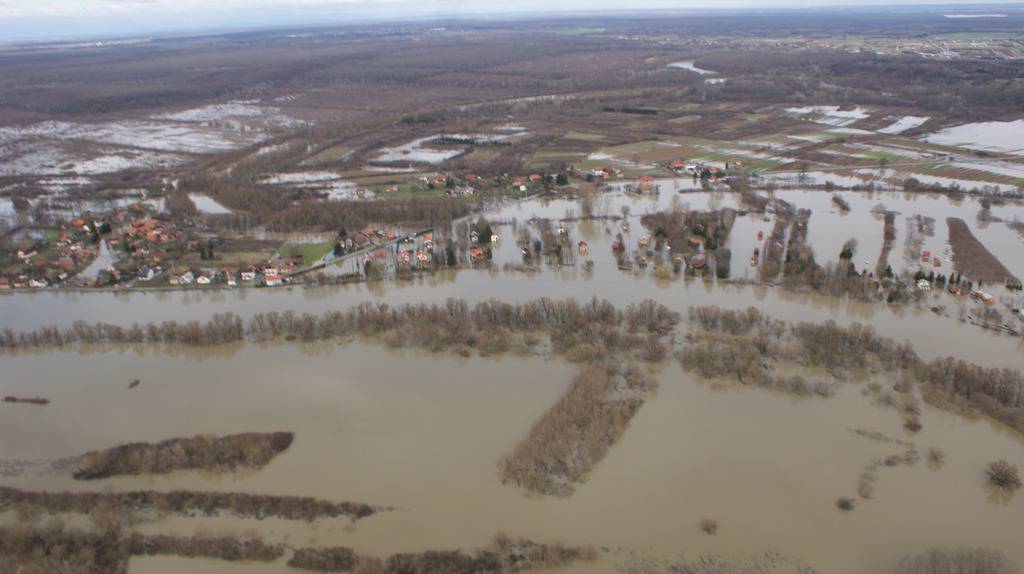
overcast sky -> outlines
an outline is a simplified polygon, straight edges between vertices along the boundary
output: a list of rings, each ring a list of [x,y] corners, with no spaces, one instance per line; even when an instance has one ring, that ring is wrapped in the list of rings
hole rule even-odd
[[[865,4],[864,0],[718,0],[711,2],[707,0],[497,0],[0,0],[0,40],[117,36],[165,32],[320,23],[334,24],[349,21],[403,17],[497,14],[516,12],[537,12],[599,10],[720,8],[782,6],[855,6]],[[876,4],[938,4],[943,0],[868,0]],[[1005,3],[998,0],[954,0],[950,2],[963,5]]]

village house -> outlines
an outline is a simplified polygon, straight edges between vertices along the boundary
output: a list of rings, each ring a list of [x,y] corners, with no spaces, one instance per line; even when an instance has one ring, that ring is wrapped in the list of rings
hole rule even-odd
[[[282,277],[278,274],[278,270],[273,267],[269,267],[263,270],[263,284],[268,287],[273,287],[282,285],[283,281]]]
[[[195,276],[191,270],[183,270],[177,269],[171,271],[169,281],[170,285],[179,286],[186,285],[190,285],[195,281]]]

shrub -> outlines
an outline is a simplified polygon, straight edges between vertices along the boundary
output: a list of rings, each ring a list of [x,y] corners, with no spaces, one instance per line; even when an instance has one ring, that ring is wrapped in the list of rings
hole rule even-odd
[[[1014,490],[1021,487],[1022,483],[1019,474],[1018,468],[1004,460],[999,460],[989,464],[986,472],[989,482],[995,486],[1008,490]]]
[[[837,499],[836,504],[839,509],[845,512],[848,512],[854,509],[855,505],[855,500],[851,498],[845,497]]]

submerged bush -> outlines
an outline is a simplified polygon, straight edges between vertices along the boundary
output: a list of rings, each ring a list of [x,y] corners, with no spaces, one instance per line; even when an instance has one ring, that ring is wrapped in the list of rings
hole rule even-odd
[[[990,463],[987,468],[986,474],[990,483],[997,487],[1008,490],[1014,490],[1021,487],[1022,484],[1017,467],[1004,460],[1000,460]]]

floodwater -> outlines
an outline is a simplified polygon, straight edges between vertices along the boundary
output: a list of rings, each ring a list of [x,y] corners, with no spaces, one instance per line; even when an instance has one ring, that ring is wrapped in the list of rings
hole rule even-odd
[[[499,236],[491,269],[469,269],[441,272],[409,281],[391,281],[339,286],[266,289],[143,291],[124,292],[47,290],[0,294],[0,328],[23,330],[52,325],[67,327],[77,320],[122,324],[209,319],[214,313],[233,312],[244,318],[272,310],[318,313],[365,302],[410,303],[440,303],[454,296],[471,302],[494,299],[518,302],[544,297],[587,299],[597,296],[621,306],[651,298],[682,312],[695,305],[717,305],[729,308],[756,307],[787,321],[823,321],[831,318],[842,324],[863,322],[898,340],[910,339],[924,356],[961,356],[982,363],[1024,367],[1018,356],[1020,339],[959,323],[959,308],[971,309],[975,304],[937,290],[928,296],[928,305],[947,307],[946,317],[920,309],[881,305],[791,293],[780,289],[726,284],[709,280],[659,279],[652,275],[657,253],[647,270],[621,271],[610,244],[622,230],[621,221],[595,220],[556,222],[554,226],[564,226],[574,246],[581,240],[589,244],[589,255],[576,257],[575,266],[549,268],[539,275],[502,269],[524,263],[517,241],[524,231],[531,239],[539,235],[531,218],[573,219],[583,215],[579,201],[568,198],[551,198],[507,203],[486,213]],[[873,271],[881,251],[884,222],[879,210],[895,211],[896,238],[888,260],[895,271],[952,273],[951,263],[944,258],[948,240],[947,217],[959,217],[966,222],[981,242],[1018,277],[1024,278],[1024,260],[1019,255],[1022,238],[1004,223],[977,221],[980,205],[973,197],[954,201],[944,195],[838,191],[852,209],[842,213],[831,201],[832,194],[821,191],[775,191],[775,196],[812,211],[807,235],[819,263],[836,262],[846,240],[856,239],[855,266]],[[639,238],[652,233],[641,225],[642,215],[663,210],[740,208],[737,193],[688,191],[692,178],[656,181],[659,193],[639,195],[616,191],[599,194],[593,203],[593,215],[622,218],[625,212],[632,230],[622,236],[631,260],[641,256]],[[754,248],[764,244],[755,237],[760,230],[767,237],[775,221],[764,221],[760,213],[738,217],[727,246],[732,249],[732,278],[757,278],[757,272],[749,263]],[[939,269],[906,255],[907,219],[919,214],[934,219],[934,236],[925,238],[921,248],[941,257]],[[1019,295],[995,286],[991,290],[1006,304],[1019,305]],[[1019,205],[993,206],[992,214],[1010,221]],[[594,262],[592,273],[586,272],[581,264],[588,259]],[[340,273],[357,270],[353,265],[339,269]]]
[[[190,193],[189,197],[193,202],[200,213],[216,215],[228,214],[232,213],[230,209],[222,205],[212,198],[204,194]]]
[[[90,278],[97,278],[102,271],[111,269],[116,260],[105,240],[100,243],[96,258],[79,274],[83,277]]]
[[[997,457],[1024,465],[1021,437],[985,421],[973,421],[925,408],[922,433],[908,438],[897,412],[876,407],[852,382],[832,399],[798,399],[773,392],[718,385],[692,379],[672,362],[659,373],[660,388],[639,413],[626,433],[570,499],[537,497],[499,482],[496,464],[567,387],[576,368],[560,361],[537,358],[467,359],[392,351],[374,345],[315,345],[252,345],[210,350],[48,352],[5,356],[4,392],[49,396],[54,402],[46,408],[6,408],[0,423],[0,457],[11,459],[62,457],[131,440],[151,441],[200,433],[290,430],[296,433],[294,446],[261,471],[226,477],[183,472],[161,477],[120,478],[85,484],[59,476],[8,478],[3,483],[27,489],[188,489],[302,495],[391,506],[397,509],[356,523],[326,518],[310,524],[271,519],[258,522],[227,518],[173,518],[141,526],[144,532],[239,534],[249,532],[294,545],[345,545],[367,555],[483,546],[498,532],[550,542],[601,547],[658,556],[714,554],[743,557],[771,550],[797,558],[823,572],[856,574],[883,571],[903,554],[938,544],[981,544],[1005,551],[1014,561],[1024,561],[1016,535],[1024,525],[1022,496],[999,500],[983,488],[983,466]],[[833,501],[854,494],[859,473],[870,460],[903,450],[853,435],[856,427],[945,449],[948,463],[936,470],[923,461],[911,468],[881,469],[874,499],[862,501],[850,515],[838,512]],[[165,574],[194,564],[184,559],[149,558],[133,561],[132,574]],[[578,571],[610,572],[623,555],[614,552]],[[705,536],[696,526],[703,517],[713,517],[722,525],[717,537]],[[199,572],[236,572],[231,565],[199,560]],[[288,572],[282,563],[245,571]],[[128,391],[127,382],[137,377],[143,384]]]
[[[540,541],[608,548],[598,563],[578,565],[562,572],[610,572],[630,554],[660,557],[714,553],[739,559],[772,550],[828,573],[884,572],[902,555],[937,545],[974,544],[1001,550],[1024,564],[1017,535],[1024,527],[1024,495],[1002,497],[984,489],[984,466],[999,457],[1024,466],[1024,438],[1000,425],[924,408],[922,433],[906,435],[899,414],[872,404],[857,376],[832,399],[798,399],[784,394],[694,379],[671,360],[659,372],[660,387],[587,481],[569,499],[542,498],[499,483],[497,465],[568,386],[578,367],[545,357],[464,358],[335,341],[315,344],[240,344],[209,349],[129,347],[18,352],[0,355],[0,394],[48,397],[50,406],[0,405],[0,460],[65,457],[130,441],[156,441],[170,437],[284,430],[296,432],[294,446],[261,471],[222,476],[183,472],[161,477],[120,478],[85,484],[60,476],[3,478],[4,485],[40,490],[196,489],[313,496],[396,507],[351,526],[345,519],[304,522],[174,517],[140,525],[142,532],[258,535],[293,545],[346,545],[365,555],[485,546],[498,532]],[[1024,368],[1020,339],[960,323],[955,310],[965,303],[937,290],[927,301],[951,309],[944,316],[916,307],[889,306],[702,279],[657,279],[650,270],[620,271],[610,245],[626,220],[632,229],[622,235],[631,258],[641,255],[642,215],[664,210],[740,208],[738,194],[695,190],[691,178],[656,180],[657,192],[638,196],[618,189],[596,196],[592,213],[608,219],[584,219],[580,202],[564,197],[505,203],[487,214],[498,236],[492,268],[447,271],[408,281],[303,288],[195,291],[46,291],[0,294],[0,326],[20,330],[84,320],[121,324],[208,319],[213,313],[232,312],[244,317],[267,311],[323,312],[364,302],[439,303],[448,298],[520,302],[542,297],[610,300],[618,306],[652,298],[680,312],[696,305],[753,306],[781,320],[871,324],[882,335],[910,341],[924,359],[951,355],[989,366]],[[978,221],[976,199],[892,192],[838,192],[852,207],[840,212],[827,191],[775,191],[775,196],[813,211],[807,235],[820,263],[835,261],[846,240],[857,239],[854,264],[873,268],[881,248],[884,210],[894,211],[897,237],[889,260],[897,271],[914,269],[918,257],[905,256],[905,242],[916,214],[935,219],[934,232],[921,246],[941,255],[947,240],[946,217],[959,217],[1010,270],[1024,278],[1019,236],[1003,223]],[[880,469],[874,497],[846,515],[835,509],[836,498],[856,495],[857,479],[867,462],[902,450],[849,432],[858,427],[946,451],[946,464]],[[532,273],[500,270],[523,261],[516,239],[538,234],[534,218],[549,218],[591,249],[573,265]],[[287,572],[286,564],[230,564],[209,560],[153,557],[132,560],[131,574]],[[774,215],[738,216],[730,238],[733,278],[757,277],[749,255],[774,225]],[[708,537],[697,528],[705,516],[719,521],[719,534]],[[994,205],[991,214],[1010,220],[1020,206]]]

